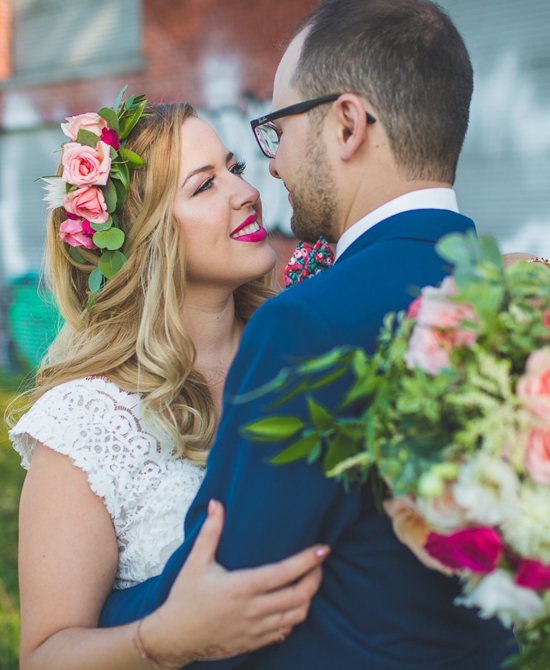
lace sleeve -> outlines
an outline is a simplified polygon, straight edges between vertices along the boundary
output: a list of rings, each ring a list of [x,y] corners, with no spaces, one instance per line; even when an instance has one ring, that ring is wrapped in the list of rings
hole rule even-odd
[[[132,461],[140,451],[139,434],[135,435],[135,419],[128,405],[128,399],[139,398],[123,392],[111,383],[101,379],[85,379],[59,385],[42,396],[19,421],[9,434],[15,450],[20,454],[22,467],[28,469],[36,444],[40,442],[51,449],[69,457],[74,465],[86,473],[90,487],[105,503],[112,518],[116,517],[120,511],[120,499],[121,483],[131,475]]]

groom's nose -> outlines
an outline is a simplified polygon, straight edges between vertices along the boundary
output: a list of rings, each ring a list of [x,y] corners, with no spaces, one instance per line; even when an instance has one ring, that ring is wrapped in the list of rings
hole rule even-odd
[[[281,178],[275,167],[275,160],[277,159],[271,159],[269,165],[269,170],[271,175],[275,178],[279,179]]]

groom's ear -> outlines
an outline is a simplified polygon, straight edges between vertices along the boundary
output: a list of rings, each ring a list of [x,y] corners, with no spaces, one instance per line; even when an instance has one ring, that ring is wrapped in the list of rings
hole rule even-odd
[[[367,122],[367,116],[364,103],[359,96],[349,93],[341,95],[336,102],[336,129],[340,155],[342,160],[347,161],[354,157],[357,152],[366,140],[369,129]]]

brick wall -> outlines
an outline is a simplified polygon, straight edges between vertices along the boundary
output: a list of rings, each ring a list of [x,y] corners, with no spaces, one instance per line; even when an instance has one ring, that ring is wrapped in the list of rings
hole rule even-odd
[[[0,0],[0,80],[6,79],[10,76],[11,70],[10,54],[11,46],[11,33],[10,29],[11,21],[11,0]]]
[[[107,73],[98,72],[98,79],[28,87],[24,91],[25,97],[33,108],[39,111],[43,121],[47,123],[57,123],[61,106],[73,114],[100,107],[112,99],[124,84],[128,83],[131,91],[144,92],[151,101],[185,100],[200,107],[209,107],[205,77],[209,61],[215,69],[217,63],[231,63],[237,74],[237,93],[228,104],[235,104],[247,94],[258,100],[265,100],[270,97],[274,75],[280,56],[279,46],[289,34],[293,27],[316,2],[311,0],[143,0],[143,26],[141,47],[145,62],[144,71],[110,78]],[[10,0],[0,0],[0,69],[2,65],[3,44],[8,44],[8,35],[3,37],[7,23],[2,17],[8,12]]]

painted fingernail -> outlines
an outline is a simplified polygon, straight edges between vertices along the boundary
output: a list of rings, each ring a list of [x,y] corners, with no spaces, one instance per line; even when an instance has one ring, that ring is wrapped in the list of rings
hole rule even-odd
[[[322,557],[326,557],[330,552],[330,547],[326,546],[322,546],[315,550],[315,552],[316,556],[322,558]]]

